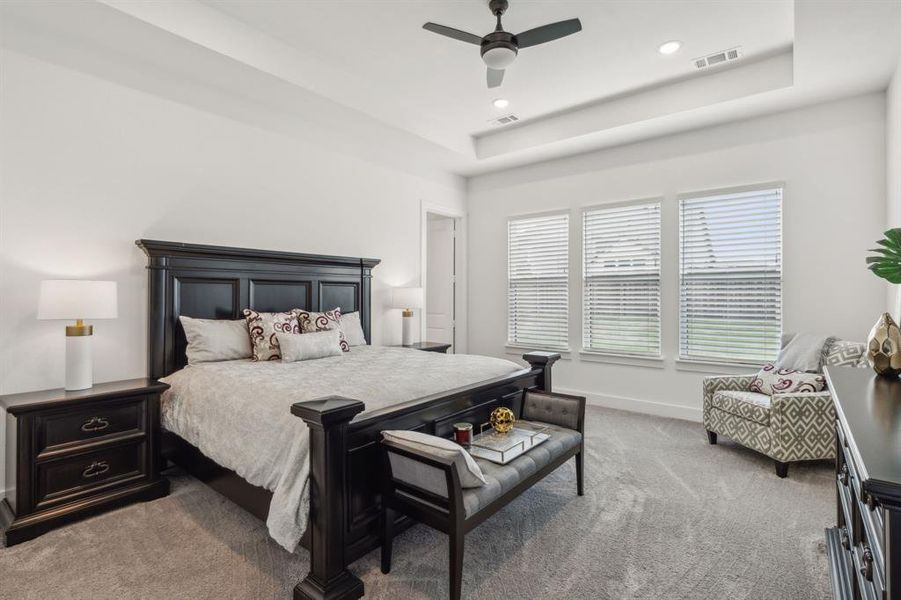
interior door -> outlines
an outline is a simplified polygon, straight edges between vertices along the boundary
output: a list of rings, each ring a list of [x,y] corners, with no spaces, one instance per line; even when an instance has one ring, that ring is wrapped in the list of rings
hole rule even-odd
[[[426,294],[426,321],[427,325],[425,340],[433,342],[448,343],[451,347],[448,352],[454,352],[455,303],[455,219],[437,215],[429,214],[428,219]]]

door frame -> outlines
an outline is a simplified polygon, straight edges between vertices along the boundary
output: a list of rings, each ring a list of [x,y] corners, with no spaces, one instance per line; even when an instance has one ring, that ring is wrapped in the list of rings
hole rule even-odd
[[[423,307],[420,314],[420,337],[423,342],[427,327],[426,317],[427,313],[427,276],[428,254],[428,214],[452,218],[456,221],[455,226],[455,281],[454,320],[455,352],[460,353],[467,353],[468,342],[467,327],[467,293],[466,218],[466,211],[422,200],[421,204],[420,259],[420,276],[421,286],[424,290]]]

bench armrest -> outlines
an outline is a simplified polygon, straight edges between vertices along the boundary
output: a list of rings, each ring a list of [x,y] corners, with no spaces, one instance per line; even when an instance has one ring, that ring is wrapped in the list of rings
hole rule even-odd
[[[586,397],[555,393],[530,391],[526,391],[523,405],[522,416],[525,420],[544,422],[584,433],[584,428]]]
[[[453,459],[426,455],[383,439],[380,444],[384,454],[384,466],[385,472],[383,493],[390,494],[399,490],[420,500],[447,508],[449,500],[462,494],[462,488],[456,466]]]

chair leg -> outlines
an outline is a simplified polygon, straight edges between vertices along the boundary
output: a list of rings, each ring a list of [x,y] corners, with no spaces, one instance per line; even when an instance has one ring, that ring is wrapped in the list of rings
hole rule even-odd
[[[449,536],[449,560],[450,582],[450,600],[460,600],[462,593],[463,561],[464,553],[464,543],[465,537],[462,532],[452,532]]]
[[[777,476],[781,478],[787,478],[789,464],[786,462],[782,462],[775,459],[775,468]]]
[[[584,496],[584,449],[575,455],[577,482],[577,496]]]
[[[393,531],[394,511],[387,507],[383,506],[381,514],[381,569],[382,573],[386,574],[390,573],[391,568],[393,537]]]
[[[717,443],[717,433],[708,430],[706,431],[707,435],[708,441],[710,445],[716,445]]]

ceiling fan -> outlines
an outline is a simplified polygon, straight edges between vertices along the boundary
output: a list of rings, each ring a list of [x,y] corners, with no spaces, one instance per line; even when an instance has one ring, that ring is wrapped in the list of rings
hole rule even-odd
[[[494,31],[482,37],[453,28],[429,22],[423,25],[424,29],[461,41],[481,46],[481,58],[487,66],[487,82],[489,89],[500,86],[504,76],[504,69],[512,64],[520,49],[552,41],[581,31],[582,27],[578,18],[561,21],[534,28],[518,34],[512,34],[503,30],[501,19],[508,7],[508,0],[490,0],[489,8],[498,20]]]

